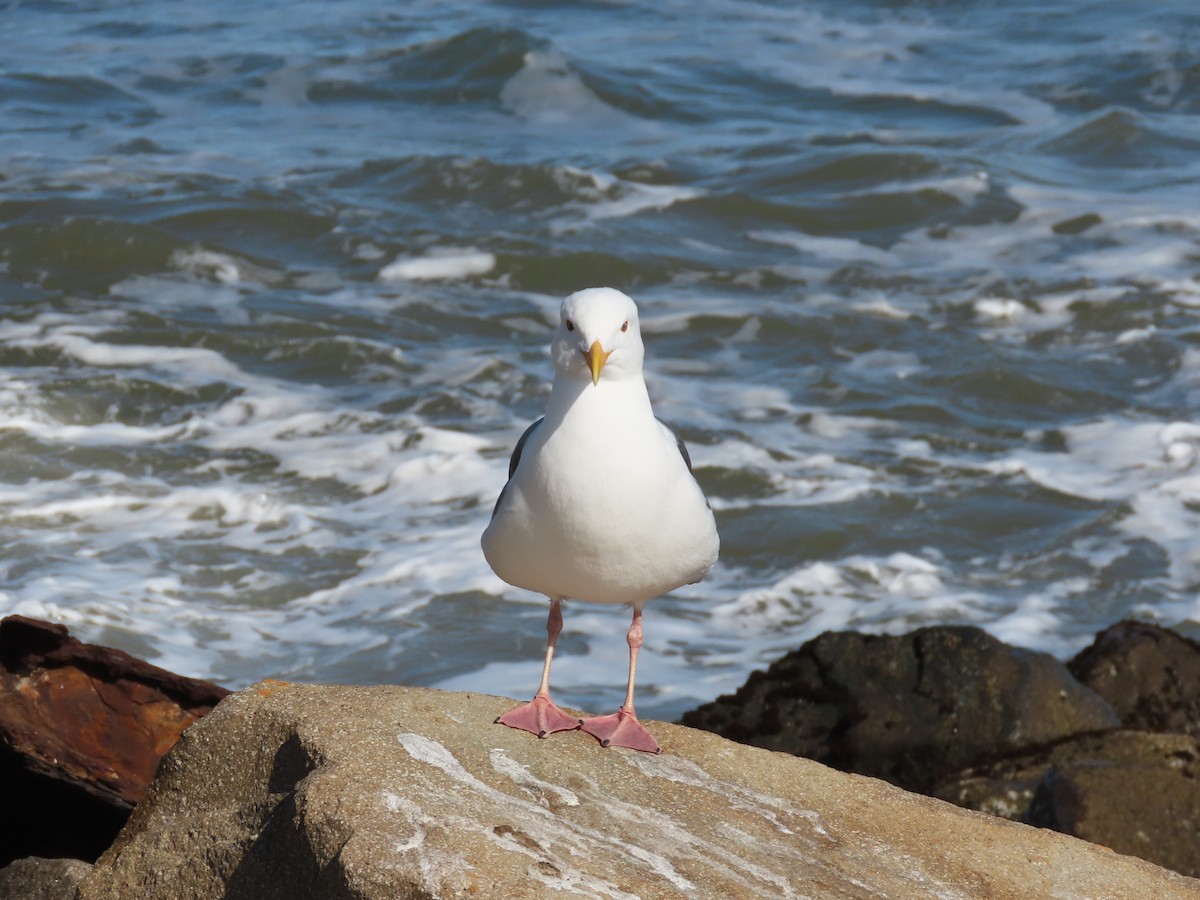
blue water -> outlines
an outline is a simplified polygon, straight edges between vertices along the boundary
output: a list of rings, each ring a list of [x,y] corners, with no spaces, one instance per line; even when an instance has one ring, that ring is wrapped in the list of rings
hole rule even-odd
[[[667,718],[738,685],[752,669],[827,628],[897,632],[933,622],[979,624],[1003,639],[1067,656],[1112,620],[1138,616],[1200,635],[1200,188],[1200,13],[1189,3],[601,3],[97,3],[11,3],[0,19],[0,609],[43,617],[176,670],[238,686],[260,678],[425,684],[522,696],[536,686],[546,604],[495,579],[477,547],[516,437],[544,406],[551,370],[546,352],[561,297],[584,286],[614,285],[640,302],[655,409],[684,435],[722,531],[722,561],[706,581],[649,605],[638,711]],[[623,696],[626,613],[572,603],[555,668],[559,699],[602,712]]]

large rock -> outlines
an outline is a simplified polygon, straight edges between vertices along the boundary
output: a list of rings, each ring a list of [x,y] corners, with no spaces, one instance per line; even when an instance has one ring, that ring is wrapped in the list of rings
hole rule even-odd
[[[929,627],[893,638],[846,632],[822,634],[754,675],[732,696],[726,696],[683,715],[683,724],[709,730],[734,740],[805,756],[844,770],[876,776],[913,790],[924,791],[937,781],[964,768],[1074,734],[1117,727],[1120,720],[1105,701],[1079,684],[1061,663],[1046,654],[1010,647],[974,627]]]
[[[491,723],[515,701],[429,690],[263,684],[234,695],[189,730],[164,760],[152,787],[115,843],[80,885],[80,900],[107,898],[403,898],[592,896],[657,898],[732,897],[987,897],[1196,898],[1200,883],[1070,837],[974,813],[872,779],[834,771],[809,760],[740,745],[680,726],[649,723],[664,748],[660,756],[601,748],[593,738],[576,731],[542,739]]]
[[[0,869],[0,898],[7,900],[74,900],[78,885],[91,868],[90,864],[75,859],[45,858],[31,857],[17,860]]]
[[[0,783],[3,787],[4,814],[0,816],[0,865],[24,856],[95,858],[109,845],[148,786],[162,754],[174,744],[182,730],[214,706],[228,691],[209,683],[176,675],[113,649],[83,643],[69,636],[66,627],[19,616],[0,619]]]
[[[932,794],[956,804],[1071,834],[1194,876],[1200,875],[1200,745],[1193,736],[1125,731],[1071,737],[1056,745],[966,772],[935,787]]]
[[[1147,731],[1182,733],[1200,737],[1200,644],[1168,629],[1145,623],[1122,621],[1100,633],[1093,643],[1066,665],[1081,682],[1106,699],[1121,717],[1124,727]]]

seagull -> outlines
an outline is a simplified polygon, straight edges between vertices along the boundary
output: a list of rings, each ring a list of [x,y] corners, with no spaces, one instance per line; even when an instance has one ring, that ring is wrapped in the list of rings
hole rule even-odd
[[[657,753],[659,743],[637,719],[634,702],[637,655],[643,643],[642,614],[646,602],[683,585],[698,582],[709,572],[718,557],[719,541],[713,513],[693,475],[690,459],[682,440],[654,416],[643,374],[644,351],[636,305],[626,294],[611,288],[592,288],[572,294],[562,303],[559,326],[550,347],[555,374],[545,414],[520,436],[510,460],[509,475],[482,538],[483,554],[496,574],[507,583],[548,596],[547,644],[541,681],[534,699],[500,716],[499,723],[542,736],[581,728],[603,744]],[[627,634],[629,665],[625,702],[616,713],[582,719],[562,711],[550,700],[549,681],[555,645],[563,623],[561,607],[565,599],[631,606],[632,622]]]

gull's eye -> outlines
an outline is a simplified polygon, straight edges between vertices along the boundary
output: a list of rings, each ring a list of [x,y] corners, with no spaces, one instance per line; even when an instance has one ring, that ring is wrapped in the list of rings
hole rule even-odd
[[[568,331],[574,331],[575,327],[574,323],[568,318],[565,322],[566,327]]]
[[[627,332],[629,328],[629,324],[628,320],[626,320],[621,327],[620,331],[625,332]]]

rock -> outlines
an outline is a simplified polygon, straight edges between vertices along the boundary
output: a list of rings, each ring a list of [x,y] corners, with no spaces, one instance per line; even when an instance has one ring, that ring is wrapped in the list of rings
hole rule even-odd
[[[1079,684],[1061,663],[1047,655],[1011,647],[973,627],[930,627],[897,637],[881,637],[849,632],[823,634],[772,664],[765,672],[755,672],[738,691],[683,715],[683,724],[708,730],[738,741],[809,757],[840,769],[879,777],[912,790],[924,791],[941,778],[987,760],[1080,733],[1117,727],[1119,720],[1107,702]]]
[[[1200,744],[1192,736],[1125,731],[1071,737],[1057,745],[967,772],[936,786],[931,794],[956,804],[1070,834],[1187,874],[1200,876]]]
[[[91,868],[91,864],[74,859],[50,859],[35,857],[28,857],[13,862],[0,870],[0,897],[9,900],[73,900],[79,883]]]
[[[1146,623],[1123,621],[1112,626],[1097,636],[1094,642],[1067,664],[1074,676],[1110,703],[1121,718],[1124,727],[1138,730],[1189,734],[1200,737],[1200,644],[1170,630]]]
[[[66,627],[18,616],[0,619],[0,784],[4,784],[5,807],[22,813],[0,817],[0,866],[23,856],[71,857],[93,860],[109,845],[150,782],[162,754],[173,745],[182,730],[214,706],[228,691],[209,683],[176,675],[113,649],[86,644],[69,636]]]
[[[589,735],[570,731],[545,740],[491,723],[517,701],[415,688],[261,684],[232,696],[186,732],[164,759],[154,783],[117,840],[80,884],[80,899],[209,897],[303,900],[310,898],[544,897],[571,894],[613,897],[897,897],[1022,898],[1037,896],[1196,898],[1200,882],[1066,836],[974,813],[864,777],[838,772],[802,758],[741,745],[681,726],[648,723],[665,751],[659,756],[602,748]]]
[[[1200,874],[1200,745],[1189,736],[1136,734],[1141,745],[1136,753],[1124,753],[1107,746],[1090,757],[1083,753],[1050,767],[1037,789],[1025,821],[1108,846],[1118,852],[1132,854],[1189,875]]]

